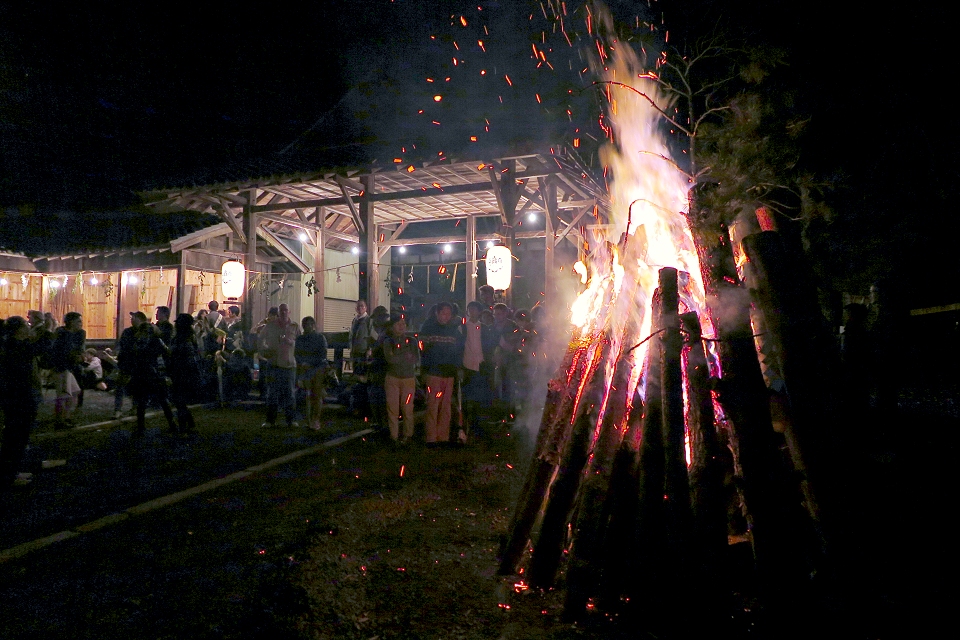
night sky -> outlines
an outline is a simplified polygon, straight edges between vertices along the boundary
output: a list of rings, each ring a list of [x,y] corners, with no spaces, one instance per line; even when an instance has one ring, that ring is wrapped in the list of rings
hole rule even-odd
[[[2,204],[81,210],[120,208],[134,203],[136,190],[371,162],[390,167],[395,156],[410,161],[532,147],[586,133],[601,136],[596,121],[601,107],[575,72],[583,59],[554,32],[542,44],[540,34],[547,24],[538,1],[465,2],[429,0],[325,1],[311,4],[275,2],[244,12],[239,5],[212,3],[95,3],[96,7],[0,3],[0,180]],[[947,20],[919,2],[889,12],[857,10],[852,3],[815,1],[720,3],[671,1],[609,3],[618,19],[660,22],[675,45],[719,26],[749,40],[786,48],[791,70],[812,120],[804,160],[837,185],[831,196],[837,216],[823,242],[831,242],[832,270],[875,273],[879,264],[924,265],[934,281],[957,272],[952,244],[959,231],[953,210],[958,163],[956,136],[942,105],[949,82]],[[555,69],[535,68],[530,55],[531,41],[547,47]],[[918,305],[957,301],[936,299],[943,284],[918,291]],[[567,22],[569,31],[582,30],[582,19],[573,14]],[[864,258],[864,245],[877,256]],[[567,4],[571,15],[582,5]]]

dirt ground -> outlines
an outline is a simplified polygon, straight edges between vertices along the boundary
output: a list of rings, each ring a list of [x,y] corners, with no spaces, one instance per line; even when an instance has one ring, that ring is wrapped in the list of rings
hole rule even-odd
[[[496,575],[497,555],[529,460],[531,435],[508,423],[489,423],[482,439],[462,449],[393,448],[376,433],[270,468],[163,508],[127,517],[127,509],[164,495],[248,469],[263,462],[363,428],[364,424],[331,407],[323,431],[260,428],[262,407],[249,405],[197,412],[199,435],[186,439],[165,435],[162,418],[149,420],[145,438],[131,439],[129,422],[88,430],[37,434],[28,456],[35,475],[33,486],[0,499],[0,549],[64,531],[80,533],[48,547],[0,562],[0,637],[144,638],[525,638],[538,639],[647,637],[642,620],[624,621],[600,614],[577,627],[561,620],[562,580],[557,591],[534,593]],[[851,424],[843,453],[848,459],[839,489],[841,518],[836,522],[834,562],[828,574],[814,577],[818,593],[786,620],[762,620],[743,593],[726,637],[829,637],[874,638],[926,637],[939,630],[953,594],[948,581],[939,577],[955,565],[948,494],[958,425],[949,402],[910,395],[898,414]],[[117,523],[84,533],[84,524],[118,514]],[[655,637],[685,637],[683,620]],[[65,460],[64,465],[43,469],[42,460]]]

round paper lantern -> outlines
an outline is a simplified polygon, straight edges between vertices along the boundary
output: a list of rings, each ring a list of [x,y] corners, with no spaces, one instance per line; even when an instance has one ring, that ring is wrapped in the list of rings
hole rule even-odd
[[[512,255],[510,249],[504,246],[494,246],[487,250],[485,262],[487,279],[487,283],[496,290],[505,290],[510,287],[512,278]]]
[[[221,285],[223,296],[228,299],[238,299],[242,294],[244,289],[245,271],[242,263],[238,261],[227,261],[222,265],[221,274],[222,278]]]

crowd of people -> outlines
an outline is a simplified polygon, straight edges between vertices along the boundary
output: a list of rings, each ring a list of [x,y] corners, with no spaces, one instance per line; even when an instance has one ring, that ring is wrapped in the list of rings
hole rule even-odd
[[[311,429],[319,429],[322,403],[331,373],[326,338],[310,315],[295,323],[285,303],[270,309],[264,321],[251,328],[235,305],[222,312],[216,300],[194,315],[182,312],[171,323],[169,307],[158,306],[152,323],[142,311],[130,311],[130,320],[113,349],[88,347],[81,313],[68,311],[59,327],[52,316],[35,311],[0,322],[0,402],[5,423],[0,451],[0,490],[13,484],[46,388],[53,388],[54,429],[70,428],[88,390],[113,393],[115,419],[122,419],[125,398],[130,398],[136,418],[135,435],[144,433],[147,405],[152,402],[161,409],[171,433],[190,434],[196,427],[189,405],[196,402],[247,400],[255,383],[266,406],[265,427],[273,427],[281,413],[288,427],[298,428],[301,415]],[[536,329],[542,309],[512,311],[506,304],[494,302],[492,289],[481,287],[479,301],[469,303],[463,318],[457,305],[444,301],[433,307],[417,333],[410,333],[405,317],[391,317],[383,306],[368,314],[366,303],[358,300],[348,336],[354,383],[351,404],[400,444],[414,437],[414,403],[421,396],[426,407],[425,443],[429,446],[450,442],[452,420],[457,419],[456,441],[464,442],[490,406],[513,412],[525,399],[526,384],[544,354],[544,338]]]
[[[422,393],[426,407],[425,441],[428,447],[450,442],[454,418],[458,427],[453,441],[465,442],[469,433],[478,433],[481,420],[491,415],[491,409],[515,414],[528,399],[529,381],[546,362],[545,336],[537,327],[543,323],[543,308],[511,310],[506,304],[495,302],[493,289],[484,285],[480,290],[480,300],[469,303],[464,317],[455,303],[442,302],[431,308],[416,334],[409,333],[405,317],[391,318],[383,306],[368,314],[365,301],[358,301],[350,332],[350,350],[354,371],[363,381],[354,397],[358,412],[368,415],[374,424],[388,429],[392,440],[401,444],[413,437],[413,409],[418,393]]]

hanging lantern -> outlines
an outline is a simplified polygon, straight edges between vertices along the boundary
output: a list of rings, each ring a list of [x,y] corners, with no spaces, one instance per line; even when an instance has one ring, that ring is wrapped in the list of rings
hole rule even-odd
[[[244,287],[245,271],[242,263],[238,261],[232,260],[223,263],[221,271],[221,288],[224,297],[230,300],[236,300],[242,295]]]
[[[496,290],[505,290],[509,288],[512,280],[512,255],[510,249],[504,246],[494,246],[487,250],[485,262],[487,279],[487,283]]]

